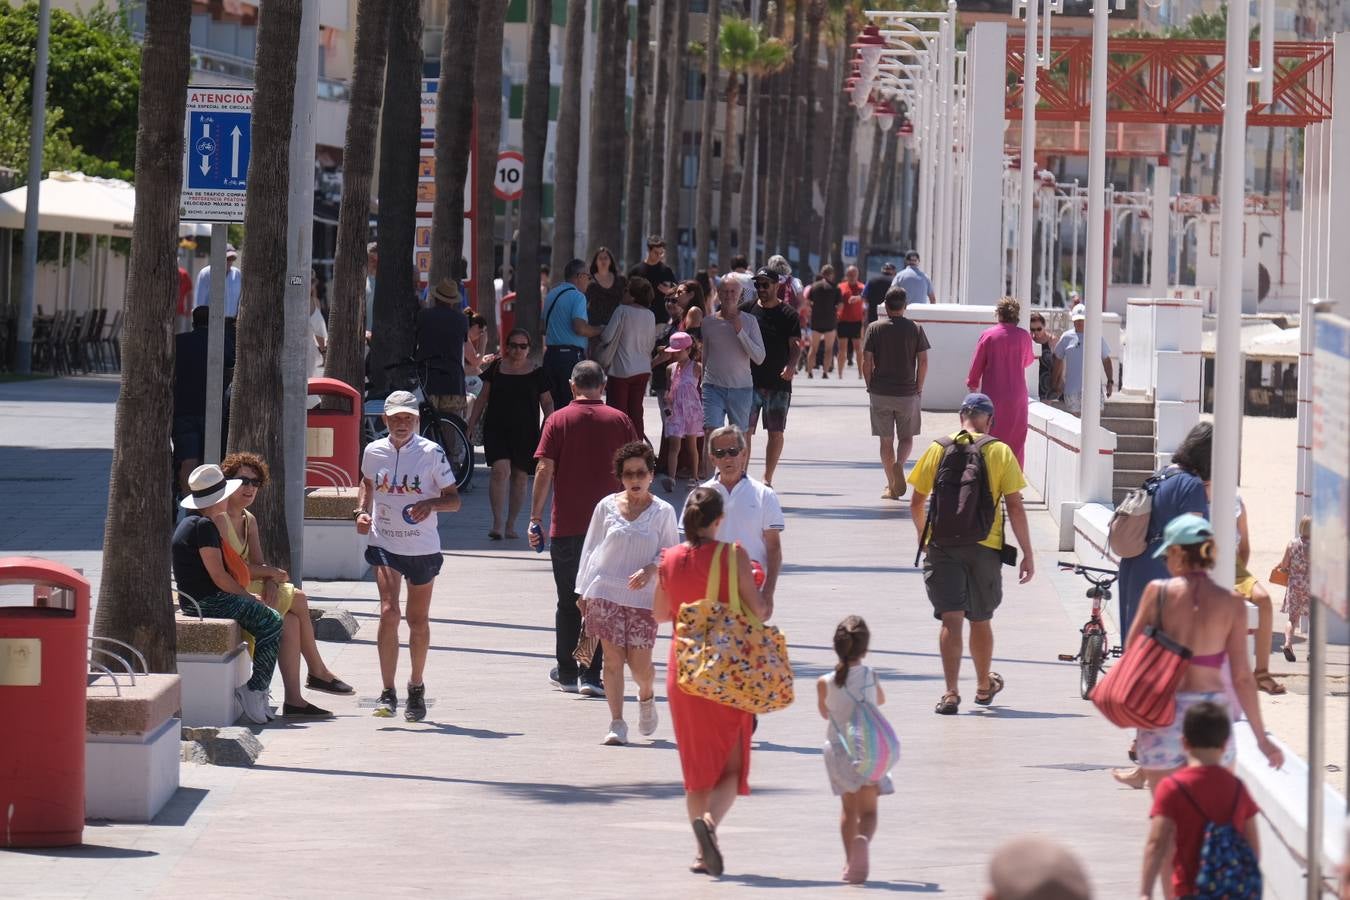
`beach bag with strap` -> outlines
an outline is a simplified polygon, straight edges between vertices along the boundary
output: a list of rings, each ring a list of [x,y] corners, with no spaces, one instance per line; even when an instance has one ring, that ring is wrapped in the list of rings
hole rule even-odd
[[[841,688],[854,702],[853,712],[848,722],[843,725],[831,719],[838,747],[846,754],[854,769],[868,783],[875,783],[885,777],[900,758],[900,743],[896,732],[877,706],[866,699],[867,689],[865,684],[861,698]],[[876,675],[872,672],[873,684]]]
[[[1144,553],[1148,545],[1153,496],[1160,484],[1176,472],[1161,472],[1150,476],[1140,487],[1129,492],[1115,509],[1108,525],[1108,546],[1121,559],[1137,557]]]
[[[938,438],[936,443],[944,449],[936,472],[926,525],[927,541],[943,546],[954,546],[976,544],[986,539],[995,522],[996,506],[990,488],[983,448],[997,439],[988,434],[976,438],[964,429],[954,437]]]
[[[1090,698],[1099,711],[1117,727],[1153,729],[1169,726],[1174,722],[1176,711],[1176,689],[1189,665],[1192,653],[1189,649],[1169,637],[1163,630],[1162,609],[1166,593],[1166,582],[1154,582],[1159,585],[1155,624],[1145,626],[1129,645],[1120,659],[1093,688]]]
[[[793,674],[789,660],[786,639],[776,627],[764,624],[742,607],[734,564],[735,553],[723,553],[729,545],[720,542],[714,551],[705,597],[695,602],[682,605],[676,619],[674,636],[678,686],[683,692],[754,714],[763,714],[788,707],[794,699]],[[729,604],[718,603],[724,555],[729,583]]]
[[[1236,828],[1233,819],[1242,795],[1241,782],[1237,783],[1228,823],[1218,824],[1202,809],[1192,795],[1178,781],[1175,785],[1207,822],[1201,847],[1198,872],[1194,882],[1196,900],[1261,900],[1263,887],[1262,876],[1256,855],[1244,837]]]

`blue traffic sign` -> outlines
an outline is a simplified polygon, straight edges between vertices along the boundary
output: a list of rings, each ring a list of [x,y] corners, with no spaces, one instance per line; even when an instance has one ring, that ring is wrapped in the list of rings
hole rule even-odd
[[[246,190],[247,174],[251,148],[251,112],[190,111],[188,129],[190,145],[186,165],[187,185],[188,189],[242,192]]]

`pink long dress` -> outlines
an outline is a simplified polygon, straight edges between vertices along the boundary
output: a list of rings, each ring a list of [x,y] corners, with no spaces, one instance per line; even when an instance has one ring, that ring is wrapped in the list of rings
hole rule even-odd
[[[1024,451],[1028,421],[1029,396],[1025,378],[1025,369],[1038,361],[1033,349],[1034,345],[1030,333],[1014,324],[1000,323],[985,330],[978,339],[967,381],[970,390],[984,392],[993,402],[996,412],[989,432],[1008,445],[1013,451],[1020,467],[1024,464]]]

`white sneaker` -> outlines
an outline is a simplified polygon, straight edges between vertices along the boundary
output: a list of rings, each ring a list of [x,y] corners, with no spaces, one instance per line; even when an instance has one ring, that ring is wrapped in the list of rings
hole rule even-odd
[[[603,742],[604,745],[615,746],[621,746],[627,744],[627,726],[623,719],[611,721],[610,729]]]
[[[659,718],[654,697],[644,700],[639,700],[639,721],[638,725],[640,733],[644,736],[649,736],[655,732],[659,722]]]
[[[246,685],[241,685],[235,689],[235,695],[243,709],[243,713],[248,719],[257,724],[265,724],[270,720],[267,708],[267,693],[248,689]]]
[[[277,717],[274,711],[276,705],[273,700],[269,690],[265,695],[265,700],[263,706],[266,715],[269,722],[274,721]]]

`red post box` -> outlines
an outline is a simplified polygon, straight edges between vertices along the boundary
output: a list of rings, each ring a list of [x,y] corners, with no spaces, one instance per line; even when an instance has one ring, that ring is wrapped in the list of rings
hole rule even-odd
[[[0,847],[68,846],[81,843],[84,823],[86,698],[88,668],[89,582],[64,564],[28,557],[0,558],[0,707],[5,717],[5,737],[0,742]]]
[[[507,337],[515,326],[516,315],[514,308],[516,296],[516,292],[511,292],[503,296],[500,307],[500,320],[498,324],[501,348],[504,352]]]
[[[329,378],[313,378],[308,381],[308,396],[319,398],[319,404],[308,410],[306,434],[306,487],[356,487],[360,480],[360,434],[362,405],[359,393],[341,380]]]

